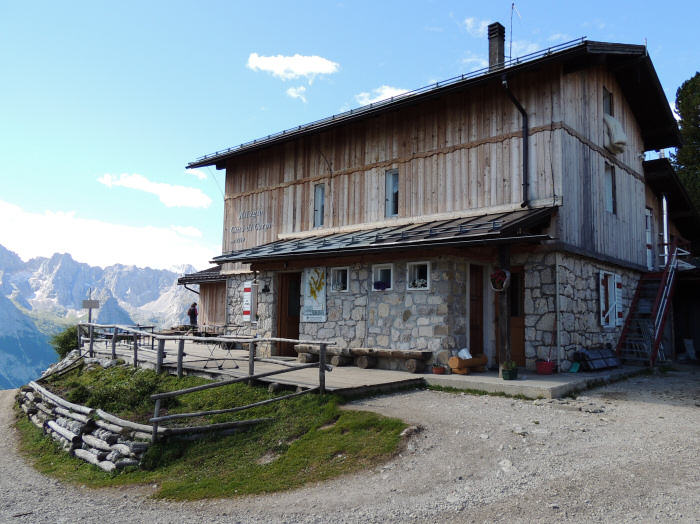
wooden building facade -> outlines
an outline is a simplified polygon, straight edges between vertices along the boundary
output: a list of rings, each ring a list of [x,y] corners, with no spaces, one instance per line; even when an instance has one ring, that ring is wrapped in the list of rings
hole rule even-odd
[[[342,347],[447,350],[469,347],[472,353],[486,353],[492,366],[497,362],[499,338],[508,331],[513,359],[530,367],[553,346],[553,355],[566,370],[576,349],[615,342],[641,274],[658,270],[662,261],[661,232],[679,233],[662,204],[662,189],[647,183],[645,153],[680,145],[679,131],[644,46],[578,41],[536,54],[519,63],[506,63],[497,48],[505,36],[502,25],[490,27],[492,62],[487,69],[198,159],[187,167],[215,166],[227,172],[222,256],[215,257],[227,286],[212,303],[226,302],[225,322],[230,333],[335,341]],[[510,271],[510,285],[504,293],[494,291],[490,276],[499,268]],[[252,283],[257,311],[244,316],[242,290]],[[293,354],[291,347],[268,347],[270,354]],[[499,311],[505,310],[509,329],[499,331]]]

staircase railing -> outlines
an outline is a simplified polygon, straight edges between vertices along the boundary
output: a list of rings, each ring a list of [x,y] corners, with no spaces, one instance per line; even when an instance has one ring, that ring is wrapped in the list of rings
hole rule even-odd
[[[652,317],[654,321],[654,330],[653,334],[654,338],[650,360],[650,365],[654,366],[660,346],[666,319],[670,309],[669,304],[674,290],[679,262],[678,256],[680,251],[686,251],[678,249],[678,238],[674,237],[665,266],[656,300],[652,312]]]

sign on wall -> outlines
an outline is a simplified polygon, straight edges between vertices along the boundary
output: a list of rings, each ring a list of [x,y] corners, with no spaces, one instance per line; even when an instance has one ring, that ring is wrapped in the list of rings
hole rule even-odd
[[[316,268],[309,268],[304,270],[302,280],[303,299],[302,322],[326,322],[327,318],[326,299],[326,270],[323,266]]]
[[[251,322],[252,293],[252,281],[248,281],[244,283],[244,287],[242,300],[243,312],[243,322]]]

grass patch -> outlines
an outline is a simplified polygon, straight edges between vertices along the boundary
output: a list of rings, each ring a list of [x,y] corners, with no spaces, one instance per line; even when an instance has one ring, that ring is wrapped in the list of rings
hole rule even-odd
[[[150,448],[143,460],[141,469],[131,468],[110,473],[70,456],[23,417],[18,417],[22,452],[34,459],[38,471],[64,480],[96,487],[146,483],[160,485],[155,497],[182,500],[191,500],[273,492],[295,488],[309,482],[324,480],[377,465],[394,457],[401,443],[400,434],[406,426],[402,421],[367,412],[339,409],[343,400],[333,395],[308,394],[241,412],[178,421],[181,426],[270,417],[271,421],[228,436],[214,436],[196,441],[167,440]],[[188,377],[180,379],[125,367],[79,369],[50,381],[45,386],[65,398],[94,408],[98,407],[123,418],[144,423],[152,416],[154,404],[148,397],[154,393],[177,390],[209,382],[202,378]],[[222,409],[249,404],[284,394],[272,394],[262,387],[252,387],[239,383],[185,395],[163,404],[162,414]]]
[[[489,392],[481,390],[468,388],[457,388],[448,386],[430,385],[428,389],[436,391],[440,391],[457,394],[462,394],[462,393],[475,396],[484,396],[501,397],[522,400],[534,400],[533,398],[525,395],[519,394],[514,395],[503,392]]]

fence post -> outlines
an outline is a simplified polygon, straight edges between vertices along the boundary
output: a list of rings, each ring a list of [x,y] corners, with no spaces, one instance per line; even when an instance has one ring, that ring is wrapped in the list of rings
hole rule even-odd
[[[252,341],[249,344],[249,376],[253,376],[255,374],[254,369],[254,363],[255,351],[256,343]],[[249,385],[253,385],[254,381],[253,379],[249,380]]]
[[[133,357],[134,363],[134,369],[138,368],[138,334],[134,332],[133,337],[133,341],[134,359]]]
[[[182,379],[183,371],[183,361],[185,340],[181,338],[178,342],[177,368],[177,377]]]
[[[162,374],[163,363],[165,344],[165,339],[159,339],[158,342],[157,354],[156,367],[156,374]]]
[[[320,344],[319,357],[319,391],[321,395],[325,395],[325,376],[326,360],[326,356],[327,344],[323,343]]]
[[[117,327],[115,325],[113,329],[113,334],[111,347],[112,351],[112,359],[116,359],[116,346],[118,331],[119,331]]]
[[[92,358],[94,357],[93,347],[94,345],[94,328],[92,324],[90,324],[89,327],[89,357]]]
[[[154,445],[157,441],[158,426],[158,422],[154,422],[153,425],[152,436],[152,440],[151,441]],[[155,403],[154,415],[154,419],[155,418],[159,417],[159,415],[161,404],[161,399],[157,399]]]
[[[77,327],[77,350],[78,348],[80,354],[82,354],[82,338],[81,333],[82,335],[82,324],[78,324]]]

